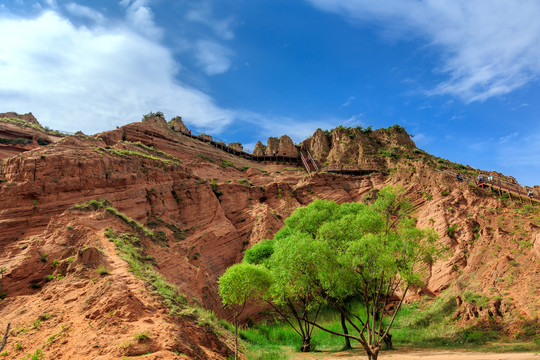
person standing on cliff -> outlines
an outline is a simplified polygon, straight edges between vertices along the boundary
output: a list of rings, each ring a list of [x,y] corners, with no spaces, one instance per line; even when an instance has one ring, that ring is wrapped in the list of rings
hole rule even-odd
[[[463,182],[463,177],[461,173],[459,173],[458,172],[457,177],[458,182]]]

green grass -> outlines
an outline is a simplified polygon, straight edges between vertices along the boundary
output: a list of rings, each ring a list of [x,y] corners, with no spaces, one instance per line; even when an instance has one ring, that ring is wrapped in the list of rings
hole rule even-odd
[[[43,352],[41,349],[37,349],[33,354],[28,354],[25,356],[20,359],[22,360],[42,360],[43,358]]]
[[[130,265],[130,271],[137,277],[146,282],[149,290],[154,292],[160,296],[165,304],[170,310],[170,314],[182,317],[188,317],[195,321],[198,325],[206,328],[218,334],[222,331],[226,331],[228,329],[219,324],[218,320],[212,312],[196,307],[187,305],[187,301],[185,295],[180,293],[177,287],[166,280],[154,267],[154,261],[152,257],[145,254],[144,250],[139,238],[136,234],[132,234],[124,233],[118,234],[108,227],[105,232],[105,236],[116,245],[117,251],[120,257]]]
[[[500,334],[501,329],[500,325],[487,323],[479,323],[475,325],[463,327],[454,322],[453,316],[457,308],[455,296],[443,295],[428,304],[422,301],[403,306],[400,311],[393,326],[390,331],[394,348],[415,348],[464,349],[476,351],[495,351],[499,352],[518,351],[540,351],[540,342],[536,343],[530,342],[537,330],[524,329],[530,336],[526,338],[527,343],[519,343],[504,341]],[[287,323],[282,322],[272,323],[262,322],[240,331],[240,336],[247,350],[248,359],[285,359],[283,352],[283,347],[288,347],[298,351],[301,344],[300,338],[290,327]],[[345,347],[343,338],[315,329],[313,333],[311,342],[315,350],[340,351]],[[339,315],[332,310],[324,310],[320,316],[321,322],[329,329],[342,332]],[[478,306],[483,300],[482,295],[471,293],[466,296],[465,301],[476,301]],[[363,313],[362,306],[358,304],[352,306],[356,313]],[[361,349],[361,345],[355,341],[351,341],[352,346]],[[355,334],[354,330],[348,325],[350,334]]]
[[[0,144],[11,145],[21,144],[22,145],[26,145],[30,143],[32,141],[24,138],[1,138],[0,136]]]
[[[240,180],[236,180],[240,183],[246,186],[251,187],[254,185],[248,180],[246,179],[238,179]]]
[[[120,219],[128,225],[134,230],[141,235],[145,236],[159,243],[166,242],[166,238],[164,232],[155,232],[149,229],[135,220],[129,217],[123,213],[115,209],[108,200],[104,199],[95,199],[83,203],[74,205],[70,209],[82,211],[95,211],[100,209],[104,209],[108,213]]]
[[[158,156],[152,155],[138,151],[132,150],[112,148],[110,147],[95,147],[94,150],[99,153],[103,153],[115,156],[126,157],[136,156],[158,161],[164,164],[171,165],[180,165],[180,160],[175,158],[168,154],[162,152],[152,148],[152,152],[160,154]],[[143,146],[143,144],[139,144]]]
[[[109,269],[108,269],[102,264],[100,264],[96,270],[98,274],[102,276],[107,275],[110,273]]]
[[[163,276],[154,269],[153,262],[153,258],[144,254],[140,240],[137,235],[124,233],[118,234],[108,228],[104,234],[115,244],[120,257],[130,265],[130,270],[134,275],[143,280],[148,284],[150,289],[158,293],[162,297],[169,308],[174,312],[183,307],[186,303],[186,299],[184,295],[179,293],[175,286],[167,282]]]
[[[53,130],[47,127],[44,127],[38,124],[32,123],[22,119],[16,118],[0,118],[0,122],[3,122],[17,125],[22,127],[26,127],[33,128],[42,132],[58,136],[67,136],[67,134],[61,132],[56,130]]]

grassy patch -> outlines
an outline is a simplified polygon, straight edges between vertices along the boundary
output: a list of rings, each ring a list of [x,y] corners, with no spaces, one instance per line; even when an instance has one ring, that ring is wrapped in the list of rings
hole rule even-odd
[[[453,316],[457,308],[456,297],[444,294],[428,304],[424,301],[413,303],[402,307],[390,332],[395,347],[418,348],[462,349],[478,351],[495,351],[499,352],[518,351],[540,351],[540,343],[512,343],[500,341],[497,325],[480,323],[472,326],[462,327],[454,322]],[[274,323],[261,322],[249,328],[240,331],[240,337],[244,342],[249,359],[286,359],[281,348],[289,347],[297,351],[302,343],[299,337],[288,324],[280,322]],[[339,351],[345,346],[343,338],[315,329],[312,336],[312,344],[316,350]],[[323,325],[331,330],[342,332],[339,314],[327,309],[319,316]],[[471,293],[467,298],[471,301],[482,302],[481,295]],[[361,304],[352,304],[355,313],[363,313]],[[362,349],[358,343],[351,344]]]
[[[238,179],[240,180],[236,180],[240,183],[249,187],[252,187],[253,185],[249,180],[245,179]]]
[[[39,125],[22,119],[16,118],[0,118],[0,122],[8,123],[18,125],[18,126],[32,128],[52,135],[61,136],[67,136],[68,134]]]
[[[0,144],[9,145],[26,145],[30,143],[31,143],[31,141],[27,139],[23,138],[1,138],[0,136]]]
[[[113,156],[128,157],[136,156],[145,158],[160,162],[167,165],[180,165],[180,160],[158,150],[152,149],[152,152],[159,152],[159,156],[149,154],[134,150],[120,149],[109,147],[95,147],[94,150],[99,153],[113,155]],[[143,144],[139,144],[143,146]]]

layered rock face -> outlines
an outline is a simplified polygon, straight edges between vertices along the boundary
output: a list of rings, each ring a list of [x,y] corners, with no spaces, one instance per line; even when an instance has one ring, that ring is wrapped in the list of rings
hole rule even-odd
[[[243,145],[241,143],[237,142],[230,142],[228,146],[233,149],[235,150],[242,151],[243,151]]]
[[[270,137],[268,138],[267,145],[265,149],[262,143],[258,142],[254,150],[254,155],[262,155],[264,149],[264,155],[269,156],[277,155],[280,156],[287,156],[294,157],[298,156],[298,152],[291,138],[284,134],[281,138]]]
[[[24,114],[21,115],[14,112],[8,112],[6,113],[0,113],[0,118],[15,118],[23,120],[30,123],[40,125],[36,118],[34,117],[32,113]]]
[[[182,120],[182,117],[178,116],[170,120],[168,124],[173,130],[179,132],[187,133],[190,131],[189,130]]]
[[[313,136],[309,139],[304,142],[306,146],[315,160],[316,158],[319,162],[324,163],[329,155],[330,149],[330,144],[327,136],[321,129],[317,129]]]
[[[0,159],[6,158],[38,147],[56,142],[63,138],[61,136],[45,130],[31,113],[20,115],[16,113],[11,112],[7,113],[0,113]]]
[[[272,235],[283,226],[284,219],[297,208],[320,198],[344,202],[373,200],[378,189],[388,184],[402,185],[413,202],[419,226],[432,226],[452,252],[450,257],[434,264],[426,273],[426,286],[411,293],[438,295],[444,290],[486,292],[491,288],[502,294],[497,321],[508,322],[517,313],[528,319],[534,318],[538,300],[532,295],[538,292],[540,218],[515,210],[512,204],[434,170],[436,162],[412,151],[414,144],[399,131],[386,130],[354,135],[346,130],[336,130],[329,136],[320,130],[305,144],[318,161],[351,168],[372,165],[394,168],[390,175],[375,173],[365,176],[335,175],[323,172],[306,175],[302,168],[295,169],[288,165],[256,163],[234,156],[172,130],[161,117],[92,136],[69,136],[56,143],[36,148],[0,163],[0,267],[6,267],[3,285],[9,296],[0,303],[0,316],[22,326],[40,311],[37,306],[25,317],[17,314],[30,300],[59,314],[61,305],[71,314],[62,318],[81,327],[72,338],[83,339],[86,332],[99,348],[83,348],[91,359],[118,351],[99,341],[100,330],[107,334],[103,341],[114,341],[111,328],[100,328],[100,322],[123,324],[134,333],[148,322],[155,331],[155,346],[144,351],[183,351],[178,342],[189,344],[192,358],[227,358],[226,340],[211,337],[191,322],[176,323],[166,316],[167,309],[153,298],[138,290],[146,288],[125,269],[125,263],[114,255],[116,250],[104,236],[105,228],[110,227],[120,233],[133,231],[101,211],[89,214],[68,209],[75,204],[94,199],[108,199],[113,207],[162,236],[160,244],[143,238],[145,256],[151,256],[161,274],[183,292],[190,301],[196,301],[226,319],[232,315],[223,309],[217,291],[217,280],[227,267],[241,260],[244,249]],[[47,282],[44,277],[55,271],[40,259],[39,251],[64,262],[73,257],[73,268],[66,264],[64,280]],[[76,267],[93,269],[100,264],[111,266],[111,278],[96,275],[81,277]],[[180,327],[192,329],[181,341],[164,341]],[[275,138],[268,144],[278,151],[295,145],[282,136],[283,142]],[[397,152],[396,158],[379,153],[379,149]],[[29,333],[28,339],[38,346],[42,340]],[[85,245],[105,251],[84,253]],[[246,316],[257,316],[258,310],[246,309]],[[77,355],[76,344],[69,338],[72,353]],[[498,280],[512,275],[512,283]],[[121,309],[114,317],[108,313],[117,308]],[[448,229],[455,225],[456,229],[450,237]],[[95,309],[82,304],[88,300]]]
[[[265,154],[265,146],[259,141],[258,141],[255,146],[254,150],[253,151],[253,155],[260,156],[266,155]]]
[[[267,147],[266,145],[265,155],[269,156],[276,155],[278,155],[277,154],[279,150],[279,141],[277,138],[273,137],[269,137],[267,141]]]

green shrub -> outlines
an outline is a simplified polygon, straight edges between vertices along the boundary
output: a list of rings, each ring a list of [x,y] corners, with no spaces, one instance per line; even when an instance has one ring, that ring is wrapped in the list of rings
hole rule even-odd
[[[47,261],[48,254],[44,253],[44,252],[42,253],[41,251],[37,250],[39,257],[39,258],[42,262],[46,263]]]
[[[159,111],[155,112],[150,112],[147,114],[143,115],[143,120],[150,117],[160,117],[164,118],[164,116],[163,112]]]
[[[78,210],[83,211],[95,211],[99,209],[104,209],[111,206],[112,205],[108,200],[104,199],[95,199],[83,203],[74,205],[70,209]]]
[[[249,180],[245,179],[238,179],[240,180],[236,180],[240,183],[249,187],[253,186],[253,185]]]
[[[43,358],[43,352],[41,349],[37,349],[34,353],[35,354],[28,354],[22,358],[20,359],[23,360],[42,360]]]
[[[457,231],[457,227],[458,225],[456,224],[452,226],[451,226],[447,229],[447,233],[450,238],[454,239],[455,233]]]
[[[11,145],[26,145],[30,143],[31,141],[27,139],[23,138],[0,138],[0,144]]]
[[[136,341],[140,343],[145,341],[149,339],[149,332],[147,331],[144,332],[136,334],[133,336]]]
[[[102,264],[100,264],[97,269],[98,274],[102,276],[107,275],[110,273],[109,269],[108,269]]]

